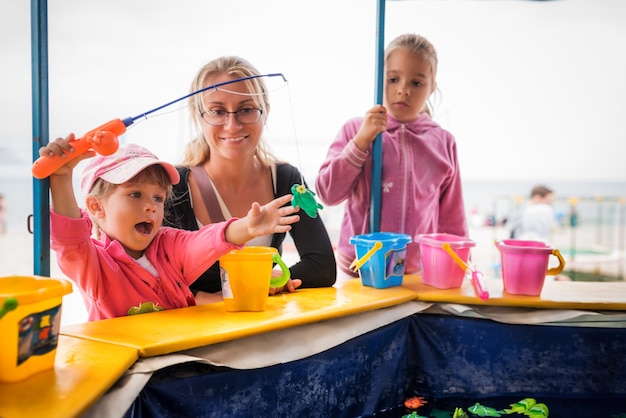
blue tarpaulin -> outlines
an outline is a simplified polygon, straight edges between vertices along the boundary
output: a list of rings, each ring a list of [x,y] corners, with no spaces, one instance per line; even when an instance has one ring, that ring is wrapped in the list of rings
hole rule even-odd
[[[298,361],[252,370],[237,370],[196,363],[173,366],[155,373],[128,412],[127,417],[382,417],[400,417],[408,412],[402,406],[405,397],[424,396],[429,401],[427,413],[439,403],[467,408],[477,402],[501,408],[522,398],[531,397],[550,406],[550,417],[610,418],[615,414],[626,411],[626,362],[622,360],[626,349],[626,329],[506,324],[488,320],[429,314],[416,314],[355,338],[334,348]]]

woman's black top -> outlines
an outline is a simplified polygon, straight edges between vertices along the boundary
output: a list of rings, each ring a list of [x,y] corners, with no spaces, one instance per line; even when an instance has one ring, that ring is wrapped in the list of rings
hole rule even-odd
[[[291,278],[302,279],[301,288],[328,287],[332,286],[336,280],[336,263],[333,249],[325,226],[319,215],[313,219],[300,209],[300,220],[294,224],[289,232],[295,245],[300,258],[299,262],[290,267]],[[198,223],[193,210],[188,185],[189,167],[177,167],[180,175],[180,182],[174,186],[172,195],[166,204],[164,226],[168,226],[188,230],[198,230]],[[300,184],[302,180],[301,175],[297,168],[289,164],[276,164],[276,189],[273,194],[275,198],[291,193],[292,184]],[[221,286],[218,261],[213,266],[199,277],[191,286],[192,292],[203,291],[213,293],[221,290]],[[271,246],[277,249],[282,255],[282,244],[285,238],[286,233],[278,233],[273,235]]]

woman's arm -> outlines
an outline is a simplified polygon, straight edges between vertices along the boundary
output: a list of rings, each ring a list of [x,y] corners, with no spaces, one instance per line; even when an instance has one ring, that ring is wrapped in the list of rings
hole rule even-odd
[[[312,218],[300,210],[300,221],[292,225],[290,233],[296,247],[300,261],[290,267],[291,278],[302,280],[301,288],[325,287],[332,286],[336,280],[336,263],[333,248],[326,228],[320,216]],[[300,173],[295,167],[288,164],[277,165],[277,186],[276,195],[278,196],[290,193],[291,186],[303,182]]]

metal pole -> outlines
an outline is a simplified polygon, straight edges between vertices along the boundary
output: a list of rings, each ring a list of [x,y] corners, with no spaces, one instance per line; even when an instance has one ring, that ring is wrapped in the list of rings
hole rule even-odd
[[[373,144],[372,153],[372,169],[370,211],[370,232],[380,232],[380,221],[381,199],[382,186],[381,182],[382,174],[382,134],[378,134]],[[377,40],[376,47],[376,81],[375,104],[382,104],[383,100],[384,57],[385,0],[378,0],[377,5],[377,32],[376,36]]]
[[[32,66],[32,129],[33,137],[32,146],[33,162],[39,157],[38,151],[41,146],[49,143],[48,106],[48,83],[47,0],[31,0],[31,44]],[[49,198],[49,179],[41,180],[33,178],[33,225],[27,225],[34,235],[34,274],[44,276],[50,276],[50,245]]]

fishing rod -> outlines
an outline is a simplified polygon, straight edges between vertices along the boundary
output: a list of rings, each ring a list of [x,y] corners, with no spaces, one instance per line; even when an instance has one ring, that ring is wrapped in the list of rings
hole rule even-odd
[[[114,119],[88,132],[80,138],[68,142],[73,149],[73,153],[66,152],[64,157],[59,155],[49,156],[40,156],[33,164],[32,169],[32,173],[35,178],[43,179],[49,176],[70,160],[88,151],[93,150],[102,155],[110,155],[116,152],[119,147],[118,137],[126,132],[126,128],[130,127],[136,120],[144,118],[153,113],[197,94],[213,89],[217,90],[220,87],[237,82],[264,77],[281,77],[284,82],[288,82],[282,73],[271,73],[269,74],[248,76],[211,85],[191,93],[133,117],[129,117],[124,119]]]

